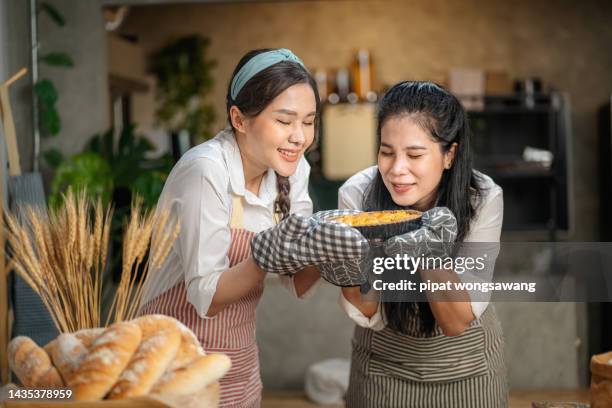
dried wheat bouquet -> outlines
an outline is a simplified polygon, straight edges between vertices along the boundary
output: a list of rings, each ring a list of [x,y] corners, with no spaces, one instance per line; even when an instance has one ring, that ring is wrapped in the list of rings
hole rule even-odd
[[[99,198],[94,204],[84,192],[74,194],[70,189],[64,197],[63,205],[56,209],[49,209],[27,206],[22,207],[14,214],[6,212],[5,217],[10,267],[24,279],[41,298],[48,309],[55,324],[60,332],[69,333],[88,328],[100,327],[101,323],[102,276],[106,268],[113,210],[111,205],[104,206]],[[162,265],[179,231],[179,223],[170,223],[168,213],[157,214],[153,211],[143,211],[141,199],[134,199],[130,216],[124,228],[121,278],[105,324],[135,318],[143,288],[146,284],[149,268]]]

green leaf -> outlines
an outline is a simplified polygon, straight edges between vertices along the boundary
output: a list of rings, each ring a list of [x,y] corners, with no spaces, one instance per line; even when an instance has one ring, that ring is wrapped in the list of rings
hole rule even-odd
[[[41,10],[45,12],[51,19],[53,21],[59,26],[62,27],[65,25],[65,20],[61,13],[59,12],[57,8],[48,2],[42,2],[41,5]]]
[[[40,112],[40,125],[45,134],[50,135],[57,135],[61,129],[61,119],[55,105],[58,98],[58,93],[53,83],[47,79],[42,79],[35,84],[34,89],[38,99],[38,105]]]
[[[133,124],[127,126],[121,131],[118,143],[119,154],[124,154],[130,151],[134,148],[134,144],[136,137],[134,133],[135,127]]]
[[[98,133],[93,136],[87,144],[83,152],[87,152],[90,151],[99,154],[101,154],[101,135]]]
[[[74,63],[71,57],[67,53],[59,52],[52,52],[40,57],[41,61],[51,66],[62,67],[70,68],[74,66]]]
[[[44,106],[48,106],[53,104],[57,101],[58,97],[58,92],[54,85],[50,80],[46,79],[40,79],[35,85],[35,91],[37,95],[39,100]]]
[[[162,191],[167,175],[165,173],[157,171],[151,171],[140,174],[130,185],[133,193],[136,193],[142,196],[144,204],[148,208],[153,207],[157,202]]]
[[[54,106],[48,106],[41,110],[40,119],[41,117],[41,125],[44,131],[53,136],[57,135],[61,129],[61,120],[59,115],[57,111]]]
[[[115,129],[111,128],[102,135],[101,154],[113,167],[115,163],[114,143],[114,130]]]
[[[101,197],[104,204],[109,203],[113,189],[113,183],[112,172],[109,164],[100,155],[90,152],[75,155],[69,160],[65,161],[59,165],[52,181],[52,191],[53,201],[57,201],[57,198],[70,187],[76,190],[87,188],[87,196],[93,199]]]
[[[207,139],[213,120],[210,114],[194,117],[190,113],[195,109],[205,109],[205,98],[211,92],[214,81],[212,71],[217,62],[209,58],[207,54],[210,43],[210,39],[197,35],[193,35],[179,38],[156,52],[152,58],[151,70],[157,79],[156,92],[157,105],[156,118],[159,124],[176,131],[187,130],[193,136],[200,139]]]
[[[49,166],[54,169],[58,167],[65,159],[63,155],[58,149],[52,148],[47,150],[43,153],[43,156]]]

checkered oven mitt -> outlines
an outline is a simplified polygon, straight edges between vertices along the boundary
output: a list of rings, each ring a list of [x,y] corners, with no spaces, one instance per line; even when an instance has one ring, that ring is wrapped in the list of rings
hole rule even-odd
[[[344,224],[330,221],[330,217],[356,213],[352,210],[332,210],[317,213],[310,217],[306,217],[298,214],[291,214],[276,226],[255,235],[251,241],[252,256],[257,265],[269,273],[292,274],[308,266],[360,258],[367,251],[368,242],[357,230]]]
[[[330,283],[334,285],[342,287],[359,286],[367,281],[367,271],[366,273],[368,248],[361,257],[339,261],[327,263],[319,265],[321,277]],[[330,218],[336,216],[359,213],[361,211],[353,210],[331,210],[318,213],[314,216],[320,219]]]
[[[417,257],[422,255],[442,257],[449,256],[452,252],[454,244],[458,231],[457,222],[453,213],[446,207],[436,207],[422,214],[422,226],[420,229],[401,235],[390,238],[384,243],[384,252],[389,256],[402,255],[406,254],[413,257]]]

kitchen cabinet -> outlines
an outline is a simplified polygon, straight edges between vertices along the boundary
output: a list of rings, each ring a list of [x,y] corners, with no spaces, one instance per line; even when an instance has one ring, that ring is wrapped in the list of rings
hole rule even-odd
[[[570,201],[571,181],[569,175],[570,146],[569,105],[567,97],[559,93],[530,95],[529,104],[521,94],[485,96],[483,109],[467,111],[473,136],[472,143],[474,154],[475,167],[493,178],[504,189],[504,219],[503,230],[508,231],[548,231],[550,241],[556,240],[558,230],[571,230]],[[529,151],[545,156],[549,151],[552,155],[552,161],[536,161],[530,160]]]

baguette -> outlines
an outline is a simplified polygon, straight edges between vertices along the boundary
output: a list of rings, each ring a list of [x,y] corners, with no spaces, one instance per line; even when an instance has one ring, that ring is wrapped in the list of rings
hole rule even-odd
[[[175,323],[179,329],[181,336],[181,343],[175,359],[171,363],[167,371],[172,371],[185,366],[190,363],[191,363],[195,358],[206,355],[199,341],[193,332],[178,320],[174,319]]]
[[[100,327],[101,328],[82,329],[72,334],[80,341],[81,341],[84,346],[89,349],[95,340],[104,333],[105,329]]]
[[[48,354],[44,349],[40,347],[31,339],[25,336],[19,336],[10,341],[8,348],[9,360],[10,367],[23,385],[27,387],[44,388],[58,388],[65,385],[59,373],[52,364]]]
[[[100,327],[101,328],[83,329],[76,332],[70,334],[74,336],[82,343],[85,348],[89,349],[94,341],[98,337],[103,333],[105,329]],[[51,341],[44,346],[45,351],[51,356],[51,353],[57,346],[56,342],[59,337]]]
[[[117,399],[147,394],[155,383],[160,378],[176,355],[181,339],[179,330],[175,324],[168,318],[157,316],[145,316],[131,321],[139,326],[142,332],[142,341],[131,360],[128,366],[123,372],[108,395],[108,399]]]
[[[196,392],[218,380],[228,372],[231,366],[231,360],[227,355],[221,354],[208,354],[208,355],[196,357],[192,362],[181,368],[166,373],[161,378],[154,386],[151,391],[152,394],[169,394],[182,395]]]
[[[190,363],[197,357],[205,355],[205,353],[201,346],[199,341],[193,332],[177,319],[164,315],[157,314],[153,315],[146,315],[138,318],[132,321],[140,325],[144,337],[149,330],[159,330],[162,326],[166,328],[175,327],[179,330],[181,339],[179,348],[167,371],[173,371]]]
[[[110,390],[128,364],[132,356],[140,344],[142,334],[138,325],[130,322],[120,322],[112,325],[105,330],[103,334],[94,341],[88,354],[84,357],[79,366],[70,377],[68,384],[72,389],[74,398],[80,401],[94,401],[102,399]]]
[[[59,335],[57,338],[45,346],[45,349],[48,353],[53,363],[66,383],[80,364],[82,360],[88,352],[87,347],[73,334],[65,333]]]

